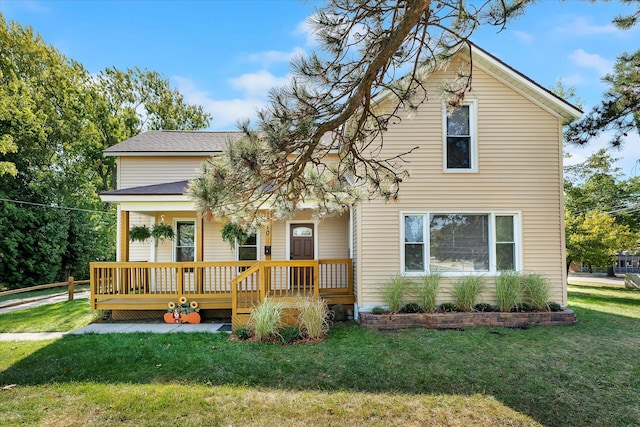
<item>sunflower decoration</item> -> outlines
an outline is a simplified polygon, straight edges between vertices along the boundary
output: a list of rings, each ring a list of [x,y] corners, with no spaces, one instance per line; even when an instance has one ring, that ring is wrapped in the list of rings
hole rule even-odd
[[[177,303],[172,301],[167,304],[167,311],[164,316],[165,323],[200,323],[199,309],[199,305],[197,301],[193,301],[189,302],[185,296],[182,296]]]

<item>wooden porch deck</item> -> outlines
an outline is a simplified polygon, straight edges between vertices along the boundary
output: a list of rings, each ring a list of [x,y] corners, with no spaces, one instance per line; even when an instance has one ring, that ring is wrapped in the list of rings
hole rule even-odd
[[[330,259],[326,260],[294,261],[239,261],[217,262],[151,263],[143,262],[91,263],[91,307],[95,309],[126,310],[165,310],[170,302],[176,303],[184,296],[189,302],[196,301],[200,309],[231,309],[234,327],[245,324],[252,309],[266,297],[289,300],[295,297],[313,295],[325,299],[329,305],[336,304],[354,304],[352,259]]]

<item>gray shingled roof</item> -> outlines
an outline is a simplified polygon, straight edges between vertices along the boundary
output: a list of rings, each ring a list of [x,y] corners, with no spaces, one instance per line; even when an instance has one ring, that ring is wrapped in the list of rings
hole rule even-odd
[[[184,153],[203,154],[219,152],[223,151],[229,141],[236,141],[243,133],[239,131],[176,131],[155,130],[142,133],[104,150],[105,155],[115,155],[130,154],[151,155],[165,153]]]
[[[158,184],[121,189],[108,191],[100,193],[102,195],[181,195],[186,194],[189,181],[188,180],[175,182]]]

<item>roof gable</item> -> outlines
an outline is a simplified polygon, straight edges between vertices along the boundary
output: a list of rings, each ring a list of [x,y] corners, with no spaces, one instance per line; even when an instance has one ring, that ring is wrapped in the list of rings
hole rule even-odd
[[[496,57],[472,43],[468,44],[471,51],[471,58],[473,65],[481,69],[521,94],[531,101],[539,105],[546,110],[564,119],[577,119],[582,115],[582,111],[577,107],[560,97],[522,73],[518,71]],[[460,44],[459,53],[464,55],[469,56],[468,52],[464,49],[467,45]]]

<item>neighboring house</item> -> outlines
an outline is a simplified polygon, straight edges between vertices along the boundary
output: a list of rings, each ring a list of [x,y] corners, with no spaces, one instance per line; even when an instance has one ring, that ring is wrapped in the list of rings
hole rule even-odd
[[[177,291],[195,294],[202,302],[215,286],[218,292],[243,291],[248,302],[255,303],[258,292],[283,292],[302,283],[307,290],[319,282],[321,291],[332,303],[353,304],[354,314],[385,304],[382,292],[384,282],[394,275],[401,274],[417,278],[435,268],[443,273],[439,302],[451,301],[451,283],[462,275],[482,275],[489,285],[482,301],[495,302],[495,278],[501,269],[541,273],[552,285],[552,300],[566,305],[566,276],[564,235],[562,125],[567,119],[578,117],[582,112],[486,52],[473,47],[473,84],[463,107],[450,115],[439,96],[441,84],[456,73],[460,61],[470,61],[464,48],[448,68],[432,73],[425,83],[430,98],[413,113],[400,113],[402,121],[390,126],[384,136],[383,157],[418,149],[406,157],[410,177],[403,182],[397,199],[386,202],[376,199],[359,203],[340,216],[315,220],[311,209],[301,208],[291,219],[274,221],[241,246],[232,249],[221,237],[222,223],[200,220],[185,190],[189,179],[196,177],[201,162],[240,135],[234,132],[149,131],[107,149],[106,156],[116,156],[118,189],[101,194],[104,201],[118,204],[118,264],[93,264],[93,307],[128,309],[162,308],[154,299]],[[178,238],[160,244],[128,242],[128,230],[131,225],[159,223],[163,220],[174,227]],[[209,263],[210,273],[196,263],[176,271],[177,260]],[[220,299],[201,306],[209,308],[231,308]],[[234,315],[249,312],[238,309],[239,294],[228,298],[235,306]],[[152,272],[153,263],[172,269],[170,273]],[[163,289],[159,280],[163,273],[182,279],[167,279]],[[261,282],[261,291],[250,281]],[[218,277],[212,285],[208,275]],[[145,281],[143,288],[133,282]]]

